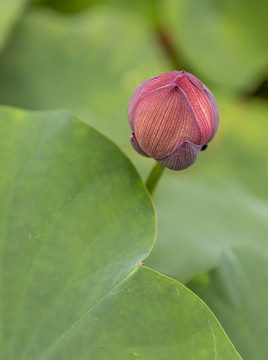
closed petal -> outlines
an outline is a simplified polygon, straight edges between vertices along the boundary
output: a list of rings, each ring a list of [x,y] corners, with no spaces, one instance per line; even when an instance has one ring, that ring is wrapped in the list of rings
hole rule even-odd
[[[161,159],[156,159],[159,163],[168,168],[174,170],[182,170],[187,168],[193,164],[197,159],[199,155],[201,150],[201,146],[196,145],[191,143],[192,142],[185,142],[179,146],[174,152],[165,157]]]
[[[210,103],[211,111],[212,109],[213,121],[213,126],[210,138],[209,137],[208,142],[209,142],[213,139],[218,128],[219,122],[219,111],[217,103],[214,97],[208,88],[206,87],[205,91],[206,91],[207,96]]]
[[[206,87],[198,78],[193,75],[189,73],[185,72],[186,77],[191,81],[193,85],[194,85],[198,88],[200,89],[198,90],[204,91]]]
[[[201,136],[199,127],[192,110],[186,98],[178,86],[173,84],[165,86],[149,93],[137,102],[134,113],[135,123],[135,134],[137,141],[147,154],[156,159],[164,157],[176,150],[181,143],[188,141],[200,145]]]
[[[210,103],[211,108],[213,117],[213,125],[211,134],[209,139],[208,140],[209,143],[213,138],[214,137],[218,127],[219,123],[219,111],[217,103],[215,98],[211,92],[207,87],[207,86],[203,84],[200,80],[193,75],[189,73],[186,73],[187,76],[190,81],[201,90],[205,92],[207,96]]]
[[[134,133],[132,133],[130,137],[130,141],[134,149],[141,155],[145,157],[151,157],[145,153],[140,147],[135,137]]]
[[[140,99],[141,98],[146,95],[150,92],[154,90],[162,87],[168,85],[172,84],[180,74],[182,72],[178,71],[171,71],[173,72],[168,72],[160,75],[154,78],[152,82],[144,89],[140,95]]]
[[[198,79],[198,86],[195,85],[192,80],[188,78],[189,74],[186,75],[179,78],[177,83],[184,93],[186,98],[188,101],[195,115],[197,121],[200,128],[201,134],[201,146],[207,143],[211,135],[213,128],[213,115],[210,103],[207,94],[204,89],[204,85]],[[202,90],[201,85],[203,88]]]
[[[134,132],[133,115],[134,109],[137,101],[139,97],[142,92],[156,77],[154,77],[146,80],[137,87],[132,94],[129,101],[128,108],[128,118],[130,127]]]

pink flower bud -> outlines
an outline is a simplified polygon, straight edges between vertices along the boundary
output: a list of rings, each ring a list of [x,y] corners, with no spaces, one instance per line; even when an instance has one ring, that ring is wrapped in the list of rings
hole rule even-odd
[[[153,158],[165,167],[175,170],[182,170],[192,165],[197,159],[202,148],[213,139],[217,129],[219,121],[219,113],[216,101],[213,95],[205,85],[193,75],[184,71],[173,71],[158,76],[145,81],[136,88],[130,99],[128,107],[128,117],[130,126],[133,132],[130,140],[135,150],[142,155]]]

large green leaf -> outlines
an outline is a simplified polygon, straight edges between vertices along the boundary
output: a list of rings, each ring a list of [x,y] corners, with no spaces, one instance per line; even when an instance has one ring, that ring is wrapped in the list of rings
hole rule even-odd
[[[159,16],[165,27],[169,30],[171,38],[175,41],[177,51],[179,55],[183,54],[194,71],[198,72],[200,76],[214,83],[218,83],[232,89],[238,89],[245,91],[254,90],[256,86],[266,76],[268,57],[268,49],[265,45],[267,36],[267,21],[268,3],[264,0],[238,0],[234,1],[230,0],[160,0]]]
[[[39,114],[5,110],[1,110],[1,161],[1,207],[2,289],[0,293],[4,295],[2,306],[2,322],[4,334],[3,359],[7,359],[9,353],[16,359],[20,357],[35,332],[42,328],[39,340],[29,346],[30,353],[38,343],[39,351],[54,339],[93,306],[104,294],[110,288],[130,271],[148,252],[152,245],[154,234],[154,216],[151,203],[138,177],[130,164],[110,142],[67,112],[59,112]],[[51,308],[54,322],[49,317]],[[65,304],[64,314],[59,310]],[[44,336],[44,343],[39,343]]]
[[[0,50],[5,45],[6,41],[11,29],[21,12],[27,0],[14,0],[10,1],[6,0],[0,0]]]
[[[220,320],[228,334],[245,360],[262,360],[267,357],[268,349],[267,337],[268,329],[268,314],[267,310],[268,296],[268,252],[253,251],[246,248],[238,248],[231,251],[224,252],[221,257],[221,261],[218,268],[202,275],[191,282],[189,286],[196,292],[208,303]]]
[[[184,286],[139,264],[140,260],[147,256],[153,244],[155,225],[154,213],[150,199],[139,177],[130,162],[110,141],[67,111],[59,111],[38,113],[0,108],[0,198],[1,296],[0,300],[1,360],[38,359],[95,359],[124,360],[136,358],[145,359],[220,359],[227,360],[240,358],[215,318],[203,302]]]

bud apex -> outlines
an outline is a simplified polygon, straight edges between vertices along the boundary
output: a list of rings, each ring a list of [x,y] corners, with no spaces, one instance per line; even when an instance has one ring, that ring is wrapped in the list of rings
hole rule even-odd
[[[128,117],[130,126],[133,132],[131,136],[131,144],[137,152],[144,156],[151,157],[166,167],[175,170],[181,170],[186,168],[193,164],[199,155],[202,148],[213,139],[217,129],[219,121],[219,113],[216,101],[214,97],[207,87],[199,80],[191,74],[184,71],[173,71],[158,76],[145,81],[136,88],[130,99],[128,107]]]

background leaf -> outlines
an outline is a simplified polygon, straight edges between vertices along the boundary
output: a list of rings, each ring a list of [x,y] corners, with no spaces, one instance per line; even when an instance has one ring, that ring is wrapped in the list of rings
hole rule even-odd
[[[95,126],[132,154],[132,150],[129,142],[130,131],[127,119],[127,104],[132,91],[142,81],[161,72],[161,66],[168,64],[160,50],[151,28],[138,16],[134,13],[119,10],[106,6],[92,7],[89,12],[70,17],[47,11],[33,11],[24,18],[8,47],[0,60],[0,82],[5,84],[0,90],[0,100],[2,104],[32,109],[70,108],[87,121]],[[136,157],[138,164],[145,161],[140,157]],[[149,171],[148,162],[145,162],[145,173]]]
[[[146,261],[146,265],[150,266],[183,282],[188,281],[199,274],[218,265],[220,256],[224,249],[228,249],[238,245],[245,245],[253,249],[257,247],[267,251],[268,214],[268,205],[248,192],[230,177],[213,184],[204,184],[198,180],[186,179],[165,177],[165,173],[156,191],[155,195],[158,218],[158,238],[154,248]]]
[[[201,180],[209,184],[230,178],[234,178],[254,194],[263,199],[268,199],[267,183],[268,181],[268,153],[266,150],[266,144],[265,135],[268,131],[268,124],[266,120],[268,112],[268,102],[262,99],[239,100],[227,97],[217,93],[217,99],[219,106],[221,119],[217,135],[209,147],[208,151],[202,156],[195,166],[191,168],[187,175]]]
[[[217,316],[230,336],[245,360],[250,359],[262,360],[266,357],[268,350],[267,340],[268,324],[267,310],[268,294],[268,281],[267,277],[268,269],[268,259],[267,252],[245,248],[242,247],[227,251],[222,254],[220,263],[218,268],[206,273],[195,279],[188,284],[211,308]]]
[[[79,12],[84,10],[89,6],[97,2],[95,0],[48,0],[34,0],[34,4],[52,8],[61,12],[66,13],[74,13]]]
[[[43,6],[51,8],[63,13],[74,13],[83,11],[92,6],[99,5],[105,5],[107,4],[112,5],[113,9],[118,11],[127,10],[133,10],[138,12],[147,20],[153,16],[155,11],[154,12],[155,6],[155,0],[148,0],[144,2],[143,0],[136,0],[133,2],[127,2],[124,0],[34,0],[34,4]]]
[[[10,1],[4,0],[0,0],[0,51],[5,44],[12,27],[21,13],[23,8],[27,2],[27,0],[14,0]]]
[[[253,90],[267,73],[268,53],[266,43],[266,15],[268,11],[268,3],[264,0],[248,1],[240,0],[236,1],[226,0],[215,1],[211,0],[169,0],[160,2],[159,13],[161,14],[160,20],[165,28],[169,30],[170,36],[175,40],[177,55],[184,57],[193,71],[212,83],[219,84],[229,89],[234,89],[241,91],[249,89]]]
[[[5,108],[0,108],[0,115],[0,185],[1,207],[0,211],[1,280],[1,359],[93,359],[131,359],[135,356],[141,359],[206,359],[216,356],[220,359],[236,359],[240,358],[215,318],[203,302],[182,285],[140,265],[139,261],[148,255],[154,241],[155,220],[151,201],[140,179],[129,161],[109,140],[67,111],[60,111],[37,113]]]

